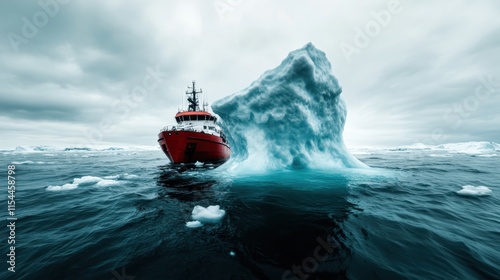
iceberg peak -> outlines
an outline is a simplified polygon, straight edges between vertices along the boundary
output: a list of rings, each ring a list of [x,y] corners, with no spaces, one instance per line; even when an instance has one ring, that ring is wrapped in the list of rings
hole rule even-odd
[[[212,105],[213,109],[222,119],[221,125],[228,135],[233,151],[232,162],[240,165],[267,169],[286,168],[305,168],[314,166],[359,167],[365,166],[350,154],[343,143],[342,134],[346,116],[346,106],[340,95],[342,91],[337,80],[331,72],[331,65],[324,52],[317,49],[311,42],[300,49],[290,52],[278,67],[264,73],[248,87],[226,98],[217,101]]]

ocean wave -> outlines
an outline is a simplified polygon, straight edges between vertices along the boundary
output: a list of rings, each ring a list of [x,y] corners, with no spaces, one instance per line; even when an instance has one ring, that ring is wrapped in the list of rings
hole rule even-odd
[[[106,179],[110,179],[117,180],[115,179],[124,180],[130,180],[139,178],[139,176],[134,174],[133,174],[123,173],[125,174],[113,175],[103,177]]]
[[[16,165],[33,164],[54,164],[54,162],[49,162],[39,161],[33,162],[35,161],[26,160],[28,161],[15,161],[11,162],[11,164]]]

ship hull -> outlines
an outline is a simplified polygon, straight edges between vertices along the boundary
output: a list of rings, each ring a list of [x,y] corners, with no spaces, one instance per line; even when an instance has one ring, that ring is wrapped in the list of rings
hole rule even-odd
[[[162,150],[170,160],[171,162],[176,164],[183,163],[194,163],[198,162],[209,163],[222,163],[228,160],[231,152],[228,144],[224,142],[222,138],[217,136],[205,133],[192,131],[179,131],[172,130],[168,131],[164,131],[160,133],[158,142]]]

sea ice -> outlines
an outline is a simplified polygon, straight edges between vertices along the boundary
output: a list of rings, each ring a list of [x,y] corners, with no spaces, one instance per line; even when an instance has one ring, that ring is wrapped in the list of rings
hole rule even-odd
[[[222,209],[221,210],[219,205],[211,206],[209,206],[206,208],[203,207],[198,205],[199,206],[195,206],[192,212],[192,218],[193,220],[197,220],[203,223],[216,223],[220,221],[224,216],[226,211]]]
[[[191,228],[197,228],[203,226],[203,224],[201,222],[197,221],[189,221],[191,222],[186,222],[186,227]]]
[[[198,205],[194,207],[192,212],[192,216],[191,216],[194,221],[188,222],[186,224],[187,227],[192,228],[200,227],[204,224],[213,224],[219,222],[223,218],[225,214],[225,210],[221,209],[219,205],[209,206],[206,208]]]
[[[68,183],[61,186],[53,186],[51,185],[46,188],[47,191],[57,191],[70,190],[75,189],[79,186],[76,184],[72,184]]]
[[[465,196],[484,196],[491,195],[492,193],[491,189],[485,186],[477,186],[477,187],[470,185],[466,185],[462,187],[462,190],[457,191],[457,194]]]

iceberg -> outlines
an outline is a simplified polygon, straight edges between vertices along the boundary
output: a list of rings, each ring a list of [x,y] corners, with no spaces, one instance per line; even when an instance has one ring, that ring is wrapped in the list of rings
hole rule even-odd
[[[222,119],[220,125],[227,132],[232,151],[232,166],[238,165],[246,170],[258,168],[265,169],[288,169],[344,167],[368,167],[352,156],[344,144],[342,135],[346,118],[346,106],[340,95],[342,91],[337,80],[331,72],[331,65],[324,52],[317,49],[311,42],[302,48],[291,52],[278,67],[266,72],[248,87],[228,97],[216,101],[212,106],[213,111]]]

